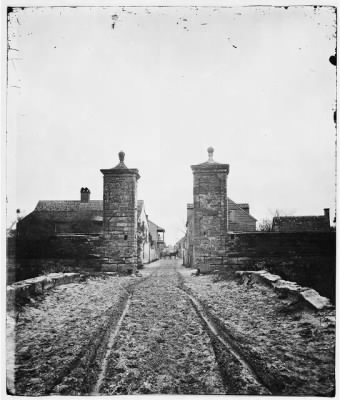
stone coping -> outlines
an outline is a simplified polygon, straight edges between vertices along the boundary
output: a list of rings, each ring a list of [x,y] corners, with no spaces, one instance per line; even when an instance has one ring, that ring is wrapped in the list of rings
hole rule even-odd
[[[312,308],[317,310],[321,310],[328,307],[332,307],[329,299],[320,295],[316,290],[307,287],[303,287],[294,282],[284,280],[278,275],[272,274],[264,270],[258,271],[236,271],[236,275],[238,275],[243,283],[246,283],[252,281],[258,283],[266,284],[273,288],[275,291],[283,293],[289,297],[293,298],[296,301],[301,301]]]
[[[81,275],[78,273],[51,273],[49,274],[32,278],[16,282],[12,284],[7,286],[7,311],[10,311],[14,309],[16,300],[20,299],[25,299],[33,295],[40,294],[47,290],[60,285],[75,282],[73,281],[78,281]]]
[[[136,176],[137,179],[141,178],[140,177],[140,175],[138,169],[132,168],[134,169],[117,169],[113,168],[111,169],[103,169],[99,170],[101,171],[103,175],[125,175]]]

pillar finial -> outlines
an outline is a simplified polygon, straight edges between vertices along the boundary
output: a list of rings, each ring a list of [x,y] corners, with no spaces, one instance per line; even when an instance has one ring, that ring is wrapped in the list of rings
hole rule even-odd
[[[118,154],[120,162],[124,162],[125,154],[125,152],[124,151],[120,151]]]
[[[208,146],[207,152],[208,150],[208,155],[209,157],[208,162],[212,162],[214,161],[213,158],[214,148],[210,146],[209,148]]]

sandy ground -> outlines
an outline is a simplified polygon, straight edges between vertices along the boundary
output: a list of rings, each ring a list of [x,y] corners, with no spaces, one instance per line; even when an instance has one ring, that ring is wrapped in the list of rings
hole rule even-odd
[[[185,284],[201,302],[222,324],[230,334],[239,348],[273,393],[288,395],[332,395],[334,390],[335,340],[335,310],[317,311],[306,311],[299,306],[289,307],[290,301],[281,298],[271,288],[264,286],[240,284],[235,280],[218,281],[216,276],[210,275],[195,277],[191,276],[192,270],[180,268]]]
[[[178,277],[173,265],[168,263],[162,263],[160,269],[149,279],[138,286],[133,295],[130,307],[124,320],[111,356],[106,373],[105,380],[100,392],[107,394],[169,393],[188,394],[214,394],[225,393],[212,346],[208,335],[204,330],[198,317],[186,295],[177,287]]]
[[[164,261],[145,267],[141,272],[142,277],[105,277],[91,278],[83,282],[64,285],[53,289],[40,298],[33,299],[21,309],[19,314],[8,315],[7,324],[9,358],[8,367],[13,366],[15,375],[9,373],[8,388],[13,392],[27,395],[91,393],[101,374],[99,393],[106,394],[178,393],[205,394],[231,393],[221,371],[221,363],[211,336],[197,314],[183,288],[193,294],[216,320],[222,330],[226,330],[239,351],[273,394],[300,395],[332,395],[334,387],[335,311],[331,310],[313,313],[296,307],[290,308],[288,302],[266,287],[242,285],[233,280],[217,281],[215,276],[191,276],[192,271],[180,266],[180,261]],[[124,309],[126,313],[110,349],[107,344],[118,323]],[[104,359],[107,365],[103,371]]]
[[[110,315],[120,300],[126,293],[126,287],[141,278],[127,277],[109,277],[105,278],[90,279],[85,282],[68,284],[59,286],[49,291],[40,299],[34,299],[22,309],[17,316],[7,316],[8,334],[11,326],[15,325],[14,338],[8,337],[8,343],[15,342],[15,358],[16,394],[44,394],[59,390],[56,386],[60,383],[68,369],[84,352],[91,343],[95,334],[109,321]],[[10,388],[14,382],[8,382]]]

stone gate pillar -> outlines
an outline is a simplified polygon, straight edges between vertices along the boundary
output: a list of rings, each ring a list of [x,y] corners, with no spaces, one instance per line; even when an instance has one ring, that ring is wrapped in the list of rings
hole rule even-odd
[[[137,267],[137,182],[140,177],[138,169],[129,169],[124,163],[125,153],[121,151],[119,154],[119,164],[115,167],[111,169],[102,169],[104,183],[103,198],[103,228],[105,243],[105,254],[107,262],[105,269],[113,271],[117,270],[127,272],[134,272]]]
[[[225,240],[228,226],[227,178],[229,171],[229,164],[216,163],[213,159],[214,148],[208,147],[208,153],[209,157],[208,161],[201,164],[191,166],[193,173],[194,186],[193,191],[193,263],[196,268],[203,264],[208,264],[210,269],[222,264],[222,257],[225,256]]]

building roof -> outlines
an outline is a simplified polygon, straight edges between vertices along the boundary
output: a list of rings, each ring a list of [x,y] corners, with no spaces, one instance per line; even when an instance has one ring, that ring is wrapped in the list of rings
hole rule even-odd
[[[103,216],[103,200],[90,200],[86,201],[76,200],[40,200],[33,211],[20,220],[20,223],[22,232],[31,230],[32,226],[39,227],[44,227],[47,235],[51,223],[54,227],[54,232],[63,234],[65,230],[78,230],[77,232],[89,232],[99,233],[102,228]],[[153,230],[153,235],[157,240],[158,232],[165,232],[164,229],[151,221],[148,221]],[[145,204],[143,200],[137,200],[137,212],[139,217],[145,208]],[[59,232],[55,231],[58,226]]]
[[[79,200],[40,200],[37,204],[34,211],[41,212],[60,212],[71,211],[75,212],[82,211],[95,211],[102,212],[103,208],[103,200],[91,200],[88,202],[82,202]]]
[[[158,233],[161,232],[165,232],[165,230],[164,229],[160,227],[156,224],[149,220],[148,219],[149,231],[153,240],[156,244],[159,240]]]
[[[37,204],[33,212],[35,214],[43,216],[46,212],[47,218],[54,219],[60,219],[71,220],[78,217],[76,215],[85,215],[89,220],[98,222],[103,221],[103,200],[91,200],[87,202],[82,202],[79,200],[40,200]],[[144,200],[138,200],[137,205],[137,213],[139,218],[144,206]],[[165,230],[151,221],[148,222],[153,225],[156,232],[165,232]],[[31,213],[26,216],[33,214]]]
[[[58,211],[62,212],[69,211],[67,212],[90,211],[97,211],[102,213],[103,209],[103,200],[91,200],[88,202],[82,202],[78,200],[40,200],[36,206],[34,211],[41,212],[58,212]],[[144,200],[138,200],[137,205],[137,212],[139,216],[144,206]]]
[[[243,214],[254,221],[257,221],[257,219],[252,216],[249,212],[245,211],[244,207],[249,209],[249,203],[236,203],[228,197],[227,196],[228,204],[228,208],[231,209],[235,210],[235,209],[239,210],[240,213]],[[191,213],[189,213],[187,217],[186,227],[187,226],[188,226],[190,220],[193,218],[193,214]],[[189,209],[193,208],[193,204],[188,203],[187,205],[187,209]],[[192,207],[188,207],[191,206],[192,206]]]
[[[185,241],[186,237],[184,235],[182,238],[178,240],[175,244],[175,246],[179,246],[183,244]]]
[[[165,232],[165,229],[152,222],[151,220],[148,220],[149,226],[151,231],[152,228],[156,229],[157,232]]]
[[[273,217],[273,229],[279,231],[284,232],[319,231],[329,231],[330,228],[329,217],[323,215],[319,216],[291,216]]]
[[[249,209],[249,203],[237,203],[238,206],[242,208],[245,208]]]
[[[228,197],[228,208],[231,209],[236,209],[240,210],[240,212],[247,216],[255,221],[257,221],[257,219],[252,216],[249,212],[246,211],[241,207],[247,205],[249,209],[249,204],[245,203],[236,203],[233,201]]]

